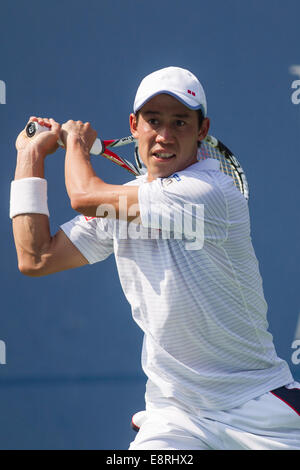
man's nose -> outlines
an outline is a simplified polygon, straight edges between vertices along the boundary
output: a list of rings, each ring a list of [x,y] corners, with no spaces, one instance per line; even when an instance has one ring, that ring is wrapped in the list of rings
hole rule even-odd
[[[156,141],[158,143],[173,143],[174,141],[174,137],[172,131],[168,126],[163,126],[165,127],[160,128],[157,134]]]

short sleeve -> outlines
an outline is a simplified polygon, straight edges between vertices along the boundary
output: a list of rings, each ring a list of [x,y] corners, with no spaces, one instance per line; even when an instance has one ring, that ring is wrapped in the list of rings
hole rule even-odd
[[[80,215],[61,225],[61,228],[70,240],[85,257],[90,264],[106,259],[109,255],[113,253],[113,225],[114,221],[102,218],[91,217],[87,217]]]

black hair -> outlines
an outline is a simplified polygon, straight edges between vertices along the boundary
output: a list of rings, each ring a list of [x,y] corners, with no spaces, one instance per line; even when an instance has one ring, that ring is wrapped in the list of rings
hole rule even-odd
[[[199,131],[201,128],[204,120],[204,116],[203,113],[201,109],[199,109],[197,111],[198,117],[198,121]]]

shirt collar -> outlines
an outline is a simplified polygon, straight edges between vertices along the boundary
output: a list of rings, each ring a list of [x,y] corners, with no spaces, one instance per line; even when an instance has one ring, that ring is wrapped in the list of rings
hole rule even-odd
[[[202,171],[206,171],[211,170],[220,171],[220,162],[216,159],[212,158],[209,158],[205,159],[201,159],[193,165],[197,165],[197,168],[201,170]],[[140,181],[139,182],[141,185],[143,182],[147,182],[147,178],[148,174],[146,171],[146,173],[138,176],[135,178]],[[168,176],[171,177],[172,175]]]

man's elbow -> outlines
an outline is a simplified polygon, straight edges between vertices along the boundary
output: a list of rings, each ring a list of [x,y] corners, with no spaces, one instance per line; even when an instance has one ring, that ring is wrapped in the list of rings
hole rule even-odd
[[[91,204],[89,202],[88,198],[80,196],[73,196],[70,200],[72,209],[81,214],[85,216],[95,216],[96,212],[95,207]]]
[[[83,202],[81,198],[75,196],[71,198],[70,201],[72,209],[76,211],[76,212],[83,213],[81,212],[84,208]]]
[[[33,265],[35,264],[30,264],[22,262],[19,262],[18,267],[20,273],[28,277],[41,277],[46,275],[47,273],[43,266],[39,264]]]

